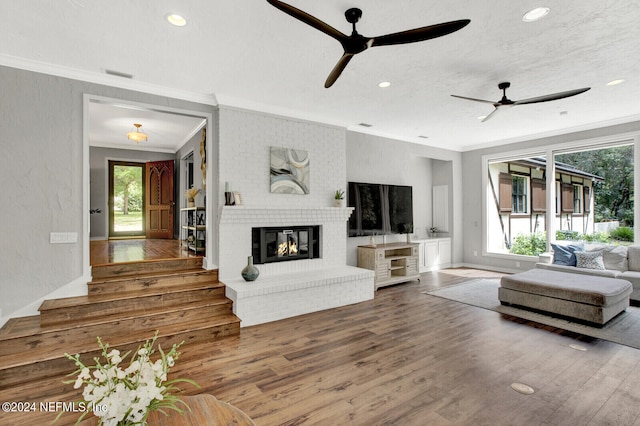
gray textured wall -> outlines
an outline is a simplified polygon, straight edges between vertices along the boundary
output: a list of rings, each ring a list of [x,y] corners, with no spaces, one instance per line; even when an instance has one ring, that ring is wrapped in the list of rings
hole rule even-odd
[[[74,280],[81,279],[83,274],[82,256],[83,250],[83,187],[83,94],[89,94],[209,113],[215,116],[216,107],[164,97],[0,66],[0,144],[4,152],[0,159],[0,178],[2,185],[0,200],[0,222],[2,226],[0,241],[0,308],[4,317]],[[71,244],[50,244],[50,232],[77,232],[79,242]]]

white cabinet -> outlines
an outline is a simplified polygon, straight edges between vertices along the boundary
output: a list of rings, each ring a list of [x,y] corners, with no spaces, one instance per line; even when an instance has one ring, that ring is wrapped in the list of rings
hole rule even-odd
[[[450,267],[451,261],[451,238],[430,238],[423,240],[419,240],[413,241],[419,244],[419,272],[425,272]]]
[[[358,267],[369,269],[375,271],[375,278],[374,278],[376,289],[383,286],[404,282],[420,278],[419,273],[419,243],[390,243],[384,244],[358,246]]]

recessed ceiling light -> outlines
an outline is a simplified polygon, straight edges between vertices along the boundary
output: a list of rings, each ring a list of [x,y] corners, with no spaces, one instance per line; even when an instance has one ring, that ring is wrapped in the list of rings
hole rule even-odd
[[[514,383],[510,386],[513,390],[522,394],[529,395],[533,394],[535,392],[534,389],[529,386],[525,384],[519,383]]]
[[[181,27],[186,25],[187,23],[186,19],[180,15],[176,14],[169,14],[165,16],[168,22],[175,26]]]
[[[390,86],[391,84],[392,83],[387,81],[383,81],[378,84],[378,86],[381,88],[386,88]]]
[[[616,79],[618,80],[613,80],[607,83],[606,85],[608,86],[612,86],[620,84],[624,82],[626,80],[622,79]]]
[[[563,115],[568,115],[568,111],[564,110],[565,111],[562,111],[558,114]]]
[[[586,351],[589,350],[585,347],[581,345],[577,344],[570,344],[569,347],[575,350],[582,351]]]
[[[429,136],[421,135],[417,136],[420,138],[427,139],[429,138]]]
[[[482,120],[486,118],[488,116],[484,115],[482,116],[478,116],[477,118],[478,120]]]
[[[522,20],[525,22],[533,22],[541,19],[549,13],[550,9],[546,7],[538,7],[533,9],[532,9],[527,12],[523,15]]]

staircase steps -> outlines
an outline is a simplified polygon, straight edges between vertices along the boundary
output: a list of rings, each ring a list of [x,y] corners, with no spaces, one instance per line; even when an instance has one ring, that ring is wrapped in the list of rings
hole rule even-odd
[[[102,278],[113,277],[131,276],[141,274],[153,273],[172,272],[181,270],[198,269],[202,269],[202,257],[187,258],[160,260],[152,260],[141,262],[129,262],[113,264],[97,265],[92,265],[92,277],[94,281]]]
[[[75,369],[75,365],[63,355],[66,353],[73,354],[79,353],[84,363],[91,363],[93,357],[99,356],[100,352],[96,338],[98,336],[112,347],[123,351],[134,350],[146,340],[151,338],[158,329],[158,344],[165,349],[170,348],[172,344],[184,341],[185,345],[199,342],[212,341],[227,336],[239,334],[239,321],[232,315],[221,315],[208,317],[163,327],[151,327],[146,330],[127,332],[121,332],[118,325],[113,325],[114,331],[110,334],[88,336],[84,335],[77,341],[61,341],[50,346],[40,346],[33,350],[17,354],[0,356],[0,390],[22,383],[33,380],[41,380],[48,377],[72,373]],[[72,337],[72,333],[64,333]]]
[[[220,283],[205,282],[183,285],[168,292],[164,289],[156,289],[92,295],[50,300],[45,301],[39,309],[40,313],[40,325],[42,329],[56,326],[63,323],[69,326],[73,324],[85,324],[105,319],[111,316],[124,315],[128,313],[151,312],[155,310],[161,310],[171,306],[178,306],[204,300],[216,301],[221,299],[230,302],[225,296],[225,286]]]
[[[99,278],[89,283],[89,295],[44,301],[40,309],[40,315],[11,319],[0,330],[0,391],[19,385],[73,372],[76,366],[63,355],[79,353],[85,362],[91,362],[92,358],[100,355],[97,337],[122,351],[133,350],[158,331],[158,343],[165,349],[176,343],[209,342],[226,336],[239,335],[241,321],[232,313],[232,302],[224,296],[225,288],[218,280],[217,271],[205,271],[196,262],[173,261],[155,262],[150,273],[147,261],[143,264],[107,265]]]
[[[155,273],[142,273],[135,275],[127,276],[107,277],[100,279],[94,279],[88,283],[88,295],[107,294],[134,291],[160,291],[178,286],[211,281],[218,280],[217,270],[210,271],[199,269],[197,270],[183,270]]]

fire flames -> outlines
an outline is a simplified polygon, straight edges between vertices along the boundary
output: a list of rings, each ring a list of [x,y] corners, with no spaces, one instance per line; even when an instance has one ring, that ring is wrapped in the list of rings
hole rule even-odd
[[[285,256],[289,255],[290,256],[297,255],[298,253],[298,249],[296,241],[293,239],[288,239],[288,241],[284,241],[278,245],[278,256]]]

